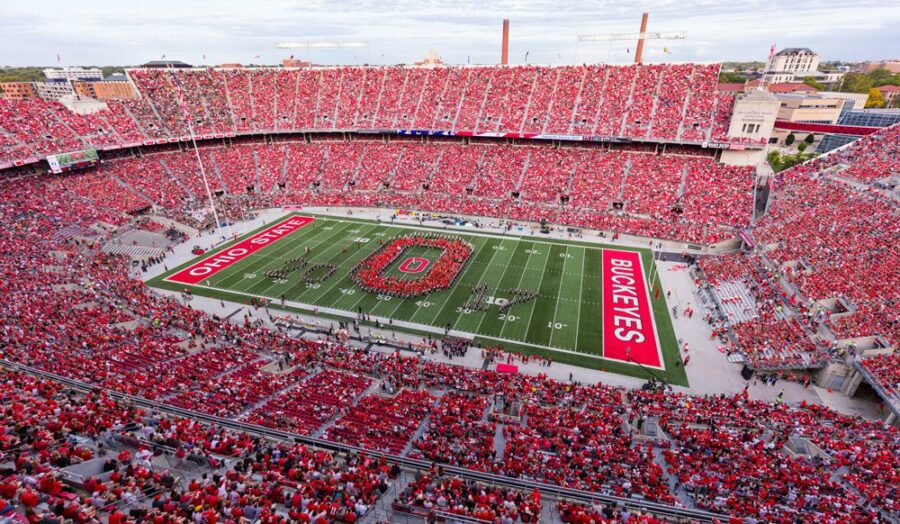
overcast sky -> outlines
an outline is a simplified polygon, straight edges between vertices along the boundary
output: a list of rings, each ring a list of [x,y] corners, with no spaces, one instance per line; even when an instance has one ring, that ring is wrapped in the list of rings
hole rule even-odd
[[[790,2],[649,0],[640,2],[541,0],[459,0],[452,2],[429,0],[382,1],[362,0],[165,0],[142,1],[66,0],[0,0],[0,33],[5,37],[0,56],[0,65],[55,65],[60,54],[60,65],[133,65],[165,56],[197,65],[231,62],[276,64],[291,54],[325,64],[406,63],[418,60],[432,47],[447,63],[495,63],[499,61],[501,19],[511,19],[511,63],[534,63],[627,62],[634,50],[634,42],[575,44],[577,34],[637,32],[642,10],[650,11],[649,31],[686,31],[689,37],[682,41],[648,41],[644,61],[728,61],[765,60],[770,47],[809,47],[828,60],[900,59],[900,7],[890,0],[860,1],[795,0]],[[286,41],[368,41],[368,49],[285,51],[275,49],[274,44]]]

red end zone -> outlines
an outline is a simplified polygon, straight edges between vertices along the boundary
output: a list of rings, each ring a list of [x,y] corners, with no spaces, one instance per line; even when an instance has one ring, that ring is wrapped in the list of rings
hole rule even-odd
[[[603,249],[602,254],[603,312],[603,358],[631,363],[638,363],[644,366],[663,369],[662,357],[641,258],[639,252],[608,249]]]
[[[164,279],[166,281],[192,285],[195,285],[252,254],[312,222],[315,218],[303,216],[294,216],[286,219],[237,243],[230,247],[204,259]]]

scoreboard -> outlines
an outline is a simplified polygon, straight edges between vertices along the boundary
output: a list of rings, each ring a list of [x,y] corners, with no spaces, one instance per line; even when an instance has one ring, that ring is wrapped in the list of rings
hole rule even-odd
[[[97,150],[95,148],[46,156],[51,172],[57,174],[69,171],[91,168],[99,164],[99,158]]]

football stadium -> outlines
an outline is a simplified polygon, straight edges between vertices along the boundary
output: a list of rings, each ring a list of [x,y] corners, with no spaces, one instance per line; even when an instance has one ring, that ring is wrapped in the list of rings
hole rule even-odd
[[[832,71],[809,48],[772,48],[764,67],[671,58],[672,50],[697,51],[685,32],[651,33],[645,12],[638,34],[577,35],[578,43],[627,41],[625,60],[538,63],[510,60],[511,21],[496,19],[498,62],[450,64],[430,50],[416,63],[326,61],[321,49],[380,49],[373,42],[272,42],[280,64],[205,63],[196,66],[167,56],[115,72],[87,67],[46,68],[42,78],[0,82],[0,522],[7,523],[538,523],[876,523],[900,521],[900,116],[891,107],[900,77],[889,61]]]

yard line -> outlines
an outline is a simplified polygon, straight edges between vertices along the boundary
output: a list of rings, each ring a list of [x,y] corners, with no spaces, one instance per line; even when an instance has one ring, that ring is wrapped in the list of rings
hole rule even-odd
[[[525,263],[522,267],[522,273],[519,277],[519,281],[515,283],[518,290],[522,285],[522,280],[528,271],[528,263],[531,262],[531,257],[534,253],[534,243],[532,243],[531,248],[526,251],[532,251],[526,254],[529,256],[525,259]],[[506,329],[506,323],[509,318],[509,314],[512,310],[512,307],[506,312],[506,316],[503,320],[503,324],[500,325],[500,335],[503,335],[503,330]],[[501,283],[506,275],[506,272],[509,271],[510,266],[506,266],[506,269],[503,270],[503,274],[500,278]],[[525,329],[526,334],[528,331],[528,327],[526,324]],[[540,292],[540,283],[538,286],[538,292]],[[481,324],[478,324],[478,328],[481,329]],[[482,322],[485,322],[482,317]]]
[[[472,239],[473,246],[476,242],[480,242],[473,251],[471,259],[466,265],[456,284],[449,289],[440,291],[447,291],[447,295],[444,299],[439,308],[437,313],[432,317],[432,321],[428,323],[431,325],[438,325],[431,323],[442,318],[443,310],[450,304],[450,300],[456,287],[462,284],[471,269],[476,265],[475,260],[480,250],[484,249],[490,239]],[[420,313],[427,308],[420,308],[410,318],[410,322]],[[430,293],[420,300],[428,300],[434,293]],[[491,260],[496,256],[498,250],[495,250]],[[454,326],[459,319],[459,316],[453,322]],[[487,269],[482,273],[482,277],[487,270]]]
[[[575,344],[575,349],[578,350],[579,344],[578,346],[580,331],[580,317],[582,305],[585,267],[587,255],[587,248],[582,248],[583,253],[582,260],[581,277],[579,285],[578,309],[576,317],[576,329],[575,333],[576,337]]]
[[[358,308],[360,303],[366,298],[378,294],[373,294],[363,290],[360,287],[360,298],[352,305],[350,310],[354,315],[357,314],[353,311]],[[386,232],[390,233],[393,229],[394,230],[402,231],[402,228],[395,226],[386,226],[387,228]],[[370,314],[372,313],[366,312],[362,312],[366,314]],[[373,308],[378,306],[376,304]]]
[[[484,281],[490,270],[490,266],[493,264],[494,260],[499,252],[508,250],[504,244],[505,239],[502,239],[500,243],[496,247],[503,247],[503,249],[495,249],[491,258],[486,265],[487,265],[487,269],[482,273],[474,287],[476,287]],[[481,326],[489,313],[488,309],[482,312],[482,314],[475,332],[480,332]],[[503,273],[498,281],[498,286],[509,267],[508,262]],[[514,249],[510,250],[510,262],[515,252]],[[495,292],[495,299],[496,297],[496,290]],[[498,287],[497,291],[499,291]]]
[[[303,243],[301,243],[284,254],[284,258],[280,258],[279,263],[283,264],[285,260],[291,259],[295,253],[300,254],[304,253],[307,246]],[[268,295],[269,291],[277,286],[283,286],[284,284],[272,281],[274,282],[260,292],[261,296],[272,298],[276,298],[273,294],[273,296]],[[342,227],[336,231],[332,230],[325,230],[329,232],[326,238],[330,239],[339,235],[342,237],[347,227]],[[286,296],[288,292],[296,287],[296,284],[281,292]],[[315,260],[322,253],[317,253],[309,258],[309,262]],[[329,246],[323,248],[323,253]],[[321,244],[320,240],[317,245]]]
[[[232,284],[231,280],[243,272],[253,272],[258,265],[262,268],[266,267],[271,259],[277,258],[277,254],[285,250],[285,246],[292,245],[291,241],[297,238],[314,238],[322,232],[312,225],[315,220],[288,236],[271,243],[252,255],[223,270],[216,281],[217,285],[225,285],[230,286],[238,283],[244,278],[240,275]],[[252,230],[240,238],[239,242],[255,234]]]
[[[339,276],[337,270],[341,270],[346,267],[354,263],[355,258],[346,257],[344,262],[337,264],[335,275],[331,278],[334,278],[334,282],[327,288],[318,294],[314,294],[314,298],[311,297],[311,300],[318,301],[323,299],[329,295],[342,281],[343,277]],[[367,238],[364,235],[374,232],[381,226],[368,224],[363,226],[369,229],[364,233],[358,233],[358,237],[363,238]],[[324,249],[322,255],[325,251],[329,251],[332,247],[336,247],[339,243],[336,243]],[[306,292],[309,288],[293,298],[300,299]],[[354,222],[347,222],[341,221],[345,223],[352,224]]]
[[[531,305],[531,308],[528,321],[523,324],[525,330],[521,340],[524,341],[527,336],[529,323],[537,304],[537,296],[535,300]],[[516,288],[520,288],[522,281],[535,250],[533,245],[528,257]],[[507,313],[507,317],[503,320],[503,324],[500,330],[501,337],[506,328],[509,316]],[[541,271],[541,278],[535,291],[539,294],[541,285],[546,271]],[[546,269],[546,264],[549,259],[550,249],[547,249],[547,257],[544,259],[542,267]]]
[[[436,321],[441,318],[445,308],[449,305],[450,299],[456,286],[461,284],[465,277],[476,264],[474,262],[474,257],[477,257],[477,251],[483,248],[487,241],[488,240],[484,240],[481,245],[474,250],[473,251],[471,263],[467,263],[461,275],[460,275],[456,285],[447,290],[441,290],[444,291],[448,291],[448,295],[438,311],[432,318]],[[410,319],[409,321],[413,322],[416,316],[426,309],[421,307]],[[432,295],[430,293],[422,300],[425,300]],[[495,255],[496,257],[496,250],[493,256],[492,254],[491,261]]]
[[[294,253],[302,253],[305,248],[310,242],[315,241],[317,246],[324,246],[321,250],[311,251],[314,254],[307,259],[310,261],[315,261],[325,254],[328,250],[336,244],[333,242],[324,242],[340,236],[342,239],[346,229],[342,224],[337,230],[333,229],[325,230],[327,234],[325,239],[314,240],[315,236],[300,243],[277,258],[281,263],[293,257]],[[261,297],[278,298],[277,296],[268,294],[273,287],[286,285],[282,283],[274,282],[259,293]],[[287,297],[289,293],[304,283],[298,282],[283,290],[281,294],[283,294]]]
[[[502,281],[503,283],[503,277],[506,276],[506,272],[509,268],[511,264],[512,258],[516,254],[516,249],[507,249],[507,247],[503,245],[506,239],[501,239],[500,242],[496,247],[502,249],[494,249],[494,253],[485,265],[485,269],[478,278],[473,288],[480,285],[491,271],[491,268],[494,264],[494,260],[501,251],[510,251],[510,256],[503,268],[503,272],[497,282],[498,287]],[[481,326],[489,315],[488,310],[489,308],[478,312],[481,313],[481,317],[478,321],[478,327],[474,329],[476,333],[481,331]],[[500,291],[499,286],[494,292],[494,297],[496,300],[496,291]],[[459,315],[456,320],[458,321],[463,318]]]
[[[393,231],[399,229],[394,226],[378,223],[366,234],[371,234],[380,238],[385,238],[390,237]],[[381,246],[371,249],[361,248],[360,257],[350,257],[344,262],[338,265],[339,269],[343,270],[351,266],[360,260],[369,256]],[[349,286],[359,287],[347,277],[341,277],[332,284],[330,288],[320,295],[317,299],[322,299],[342,283],[345,278],[348,278]],[[350,308],[355,309],[360,302],[367,296],[371,296],[360,289],[360,297]],[[341,294],[330,301],[328,305],[322,307],[334,307],[334,305],[343,299],[344,295]],[[370,244],[373,246],[378,246],[377,242],[369,242],[366,247]],[[354,221],[347,221],[353,224]]]
[[[513,266],[512,265],[508,263],[505,267],[503,272],[497,282],[498,287],[502,282],[508,270]],[[483,314],[475,331],[480,332],[481,327],[484,321],[488,315],[488,311],[485,311]],[[516,240],[515,245],[511,251],[510,262],[515,254],[516,249],[521,240]],[[527,267],[527,261],[531,258],[531,253],[528,253],[525,264]],[[519,283],[521,283],[521,279],[525,272],[524,268],[521,276],[520,274],[520,279]],[[499,287],[495,290],[500,291]],[[500,332],[502,335],[502,326]],[[496,298],[496,292],[495,293],[495,300]],[[485,274],[488,272],[486,270]],[[483,273],[482,277],[485,275]],[[501,241],[501,245],[503,245]],[[490,262],[488,265],[490,266]]]

